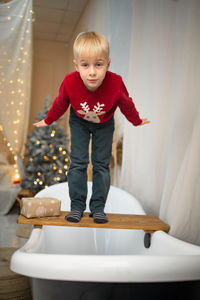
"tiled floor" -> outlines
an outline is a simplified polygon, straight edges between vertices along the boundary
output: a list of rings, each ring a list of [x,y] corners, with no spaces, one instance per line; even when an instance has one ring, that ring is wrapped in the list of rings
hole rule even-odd
[[[16,236],[16,232],[19,227],[24,225],[17,224],[16,221],[19,214],[19,208],[16,203],[11,210],[7,215],[1,216],[0,214],[0,247],[10,247],[19,248],[23,246],[26,243],[27,239],[18,237]]]

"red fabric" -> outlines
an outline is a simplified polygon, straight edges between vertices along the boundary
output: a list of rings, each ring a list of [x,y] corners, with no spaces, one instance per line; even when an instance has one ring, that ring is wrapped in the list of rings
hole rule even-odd
[[[71,103],[73,109],[78,116],[92,122],[99,123],[103,123],[107,121],[111,118],[115,111],[118,106],[121,111],[125,116],[132,124],[136,126],[141,124],[142,122],[137,111],[133,102],[132,98],[130,98],[126,88],[120,76],[114,73],[107,71],[106,75],[103,82],[99,88],[93,92],[89,91],[85,86],[78,72],[73,72],[66,75],[60,87],[58,95],[54,101],[45,119],[45,123],[49,125],[61,117],[65,112]]]

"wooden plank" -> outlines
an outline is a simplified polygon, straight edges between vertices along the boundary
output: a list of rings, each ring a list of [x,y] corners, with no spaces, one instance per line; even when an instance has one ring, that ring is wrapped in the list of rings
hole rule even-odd
[[[85,212],[80,222],[76,223],[66,221],[65,216],[70,212],[66,211],[62,211],[60,216],[56,217],[31,218],[29,219],[21,215],[18,218],[17,223],[22,224],[32,224],[37,226],[40,225],[66,226],[77,227],[103,228],[124,229],[140,229],[146,232],[151,232],[161,230],[168,232],[169,230],[169,226],[157,217],[150,215],[144,215],[122,214],[114,214],[108,213],[106,214],[109,220],[110,221],[104,224],[100,224],[94,223],[93,218],[89,217],[89,213]]]

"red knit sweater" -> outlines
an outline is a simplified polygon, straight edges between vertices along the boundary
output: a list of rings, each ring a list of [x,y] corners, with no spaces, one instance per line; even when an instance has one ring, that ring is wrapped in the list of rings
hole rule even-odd
[[[45,119],[45,123],[49,125],[61,117],[65,112],[70,104],[75,112],[79,117],[92,122],[97,123],[103,123],[107,121],[111,118],[115,111],[118,106],[121,111],[125,116],[132,124],[136,126],[141,124],[142,122],[137,111],[133,102],[129,95],[121,77],[114,73],[107,71],[106,75],[100,87],[96,90],[92,92],[87,89],[84,84],[78,72],[73,72],[65,76],[65,77],[60,87],[58,95],[54,101]]]

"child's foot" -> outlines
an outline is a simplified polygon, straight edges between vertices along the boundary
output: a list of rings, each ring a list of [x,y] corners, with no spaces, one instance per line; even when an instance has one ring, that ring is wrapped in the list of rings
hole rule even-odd
[[[65,219],[69,222],[73,222],[78,223],[83,215],[84,214],[80,211],[76,210],[72,210],[69,214],[65,216]]]
[[[91,217],[93,217],[95,223],[99,223],[99,224],[103,223],[107,223],[108,222],[108,218],[107,218],[105,213],[103,212],[93,212],[95,213],[91,213],[90,216]]]

